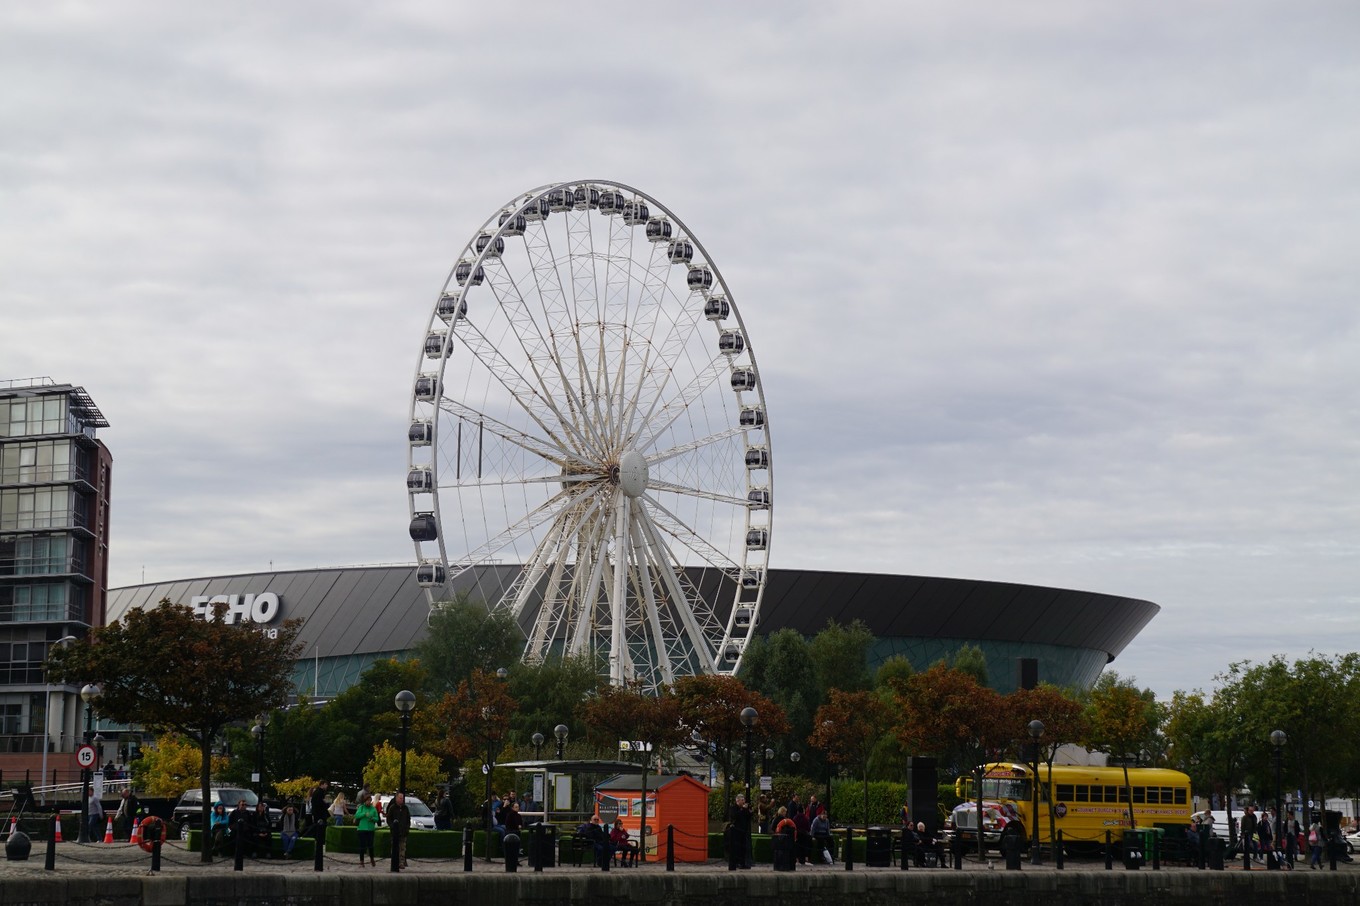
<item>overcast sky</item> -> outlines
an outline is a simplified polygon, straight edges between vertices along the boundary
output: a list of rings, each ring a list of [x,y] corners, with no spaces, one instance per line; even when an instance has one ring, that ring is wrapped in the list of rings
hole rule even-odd
[[[485,218],[519,191],[556,180],[607,178],[642,188],[676,212],[710,251],[737,299],[763,374],[779,481],[771,564],[1016,581],[1147,598],[1163,610],[1112,666],[1159,692],[1204,687],[1231,661],[1360,647],[1360,179],[1360,7],[1353,2],[1031,3],[4,3],[0,16],[0,380],[44,375],[86,387],[112,425],[100,433],[115,455],[111,584],[281,568],[409,561],[404,445],[411,376],[433,302],[459,250]]]

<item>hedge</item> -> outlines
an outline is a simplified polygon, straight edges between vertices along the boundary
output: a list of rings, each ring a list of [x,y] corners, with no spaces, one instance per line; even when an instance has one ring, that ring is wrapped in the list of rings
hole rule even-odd
[[[314,856],[315,839],[311,837],[301,835],[295,843],[292,857],[301,860],[312,860]],[[202,852],[202,844],[203,832],[198,829],[191,829],[185,846],[188,852]],[[275,858],[282,858],[282,839],[276,834],[271,834],[271,850]]]

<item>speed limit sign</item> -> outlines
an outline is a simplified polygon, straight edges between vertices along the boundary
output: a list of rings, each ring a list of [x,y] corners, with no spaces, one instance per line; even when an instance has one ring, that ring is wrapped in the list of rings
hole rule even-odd
[[[77,763],[83,768],[89,768],[95,765],[96,759],[96,752],[93,746],[87,745],[81,745],[77,750],[76,755]]]

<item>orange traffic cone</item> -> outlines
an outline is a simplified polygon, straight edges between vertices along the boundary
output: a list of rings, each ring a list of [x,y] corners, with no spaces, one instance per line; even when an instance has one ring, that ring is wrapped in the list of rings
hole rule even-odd
[[[114,842],[113,833],[113,818],[108,816],[106,824],[106,830],[103,842],[106,844],[111,844]]]
[[[60,843],[63,842],[61,820],[60,812],[54,816],[55,827],[54,834],[54,842]]]
[[[129,842],[132,844],[140,844],[142,841],[141,824],[134,819],[132,824],[132,828]]]
[[[16,832],[17,828],[17,818],[12,817],[8,835],[12,836]]]

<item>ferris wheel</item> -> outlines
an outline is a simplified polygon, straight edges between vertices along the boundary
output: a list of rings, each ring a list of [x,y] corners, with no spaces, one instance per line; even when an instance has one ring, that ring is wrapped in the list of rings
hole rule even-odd
[[[563,655],[596,657],[613,685],[634,681],[651,690],[685,675],[736,671],[756,624],[767,580],[773,497],[772,463],[765,395],[748,333],[729,288],[703,246],[675,215],[638,189],[605,180],[546,185],[517,196],[490,216],[464,247],[438,298],[423,337],[411,394],[407,485],[418,576],[433,609],[448,597],[448,584],[470,569],[520,567],[487,605],[510,612],[526,635],[525,661]]]

